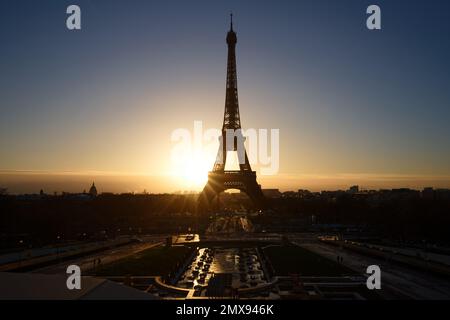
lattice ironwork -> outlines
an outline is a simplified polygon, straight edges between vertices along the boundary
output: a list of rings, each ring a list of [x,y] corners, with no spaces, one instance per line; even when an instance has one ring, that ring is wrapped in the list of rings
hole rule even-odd
[[[230,29],[227,35],[226,40],[228,49],[225,107],[222,131],[218,153],[213,169],[208,176],[208,181],[200,196],[199,201],[205,202],[209,205],[216,196],[226,189],[238,189],[247,193],[257,207],[263,207],[265,202],[260,186],[256,180],[256,172],[252,171],[245,148],[242,140],[242,149],[238,150],[239,146],[238,137],[233,137],[233,141],[227,144],[227,130],[239,130],[233,132],[240,133],[241,125],[239,110],[237,81],[236,60],[236,50],[237,36],[233,28],[232,14],[231,19]],[[227,151],[237,151],[240,170],[229,171],[225,170]]]

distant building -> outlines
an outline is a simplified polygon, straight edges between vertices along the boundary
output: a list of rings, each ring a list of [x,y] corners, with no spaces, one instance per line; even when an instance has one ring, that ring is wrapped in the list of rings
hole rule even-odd
[[[422,192],[422,197],[425,199],[434,199],[434,189],[431,187],[425,187]]]
[[[287,192],[283,192],[282,195],[283,198],[298,198],[298,193],[294,191],[285,191]]]
[[[313,193],[308,190],[303,189],[299,189],[298,192],[298,197],[301,199],[312,199],[314,197]]]
[[[432,187],[427,187],[423,189],[422,193],[422,197],[423,199],[436,200],[446,200],[450,199],[450,189],[445,189],[441,188],[437,189],[433,189]]]
[[[435,198],[441,200],[449,200],[450,198],[450,189],[436,189],[435,192]]]
[[[357,185],[353,185],[355,186],[351,186],[348,191],[348,193],[355,194],[353,193],[358,193],[359,191],[359,186]]]
[[[97,190],[95,186],[94,181],[89,191],[89,193],[92,197],[96,197],[97,195]]]
[[[262,189],[263,195],[268,198],[280,198],[282,195],[279,189]]]
[[[341,190],[338,190],[334,191],[321,191],[320,194],[320,198],[324,200],[333,201],[334,201],[339,197],[345,194],[347,192],[342,190]]]

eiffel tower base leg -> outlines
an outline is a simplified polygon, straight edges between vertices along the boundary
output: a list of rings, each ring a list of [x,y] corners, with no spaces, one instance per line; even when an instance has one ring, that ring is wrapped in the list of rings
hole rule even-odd
[[[248,172],[236,171],[226,171],[222,172],[210,172],[208,176],[208,181],[198,199],[198,207],[200,212],[207,212],[213,209],[220,193],[229,189],[237,189],[247,194],[252,201],[255,208],[260,209],[264,209],[266,206],[266,201],[261,189],[261,187],[256,180],[256,173],[253,171]]]

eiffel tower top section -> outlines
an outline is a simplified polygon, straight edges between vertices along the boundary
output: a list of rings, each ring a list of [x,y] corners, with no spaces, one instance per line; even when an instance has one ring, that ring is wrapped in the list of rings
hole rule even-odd
[[[237,41],[237,36],[233,29],[233,14],[230,15],[231,20],[230,25],[230,29],[227,35],[226,40],[228,47],[227,73],[226,86],[225,112],[224,115],[223,127],[222,130],[224,131],[227,129],[239,129],[241,128],[238,99],[237,82],[236,62],[236,58],[235,49]]]

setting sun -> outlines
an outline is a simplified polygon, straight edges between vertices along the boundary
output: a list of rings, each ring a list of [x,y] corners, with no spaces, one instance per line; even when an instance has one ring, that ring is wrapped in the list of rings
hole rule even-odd
[[[207,180],[208,176],[208,172],[211,168],[210,169],[211,164],[206,162],[203,158],[198,159],[197,157],[193,157],[188,161],[184,172],[182,177],[188,184],[194,187],[203,187]]]
[[[180,183],[183,187],[197,190],[201,190],[206,183],[208,178],[208,171],[212,170],[211,165],[210,156],[204,152],[199,152],[189,153],[189,152],[180,156],[173,160],[173,167],[172,172],[178,179]]]

